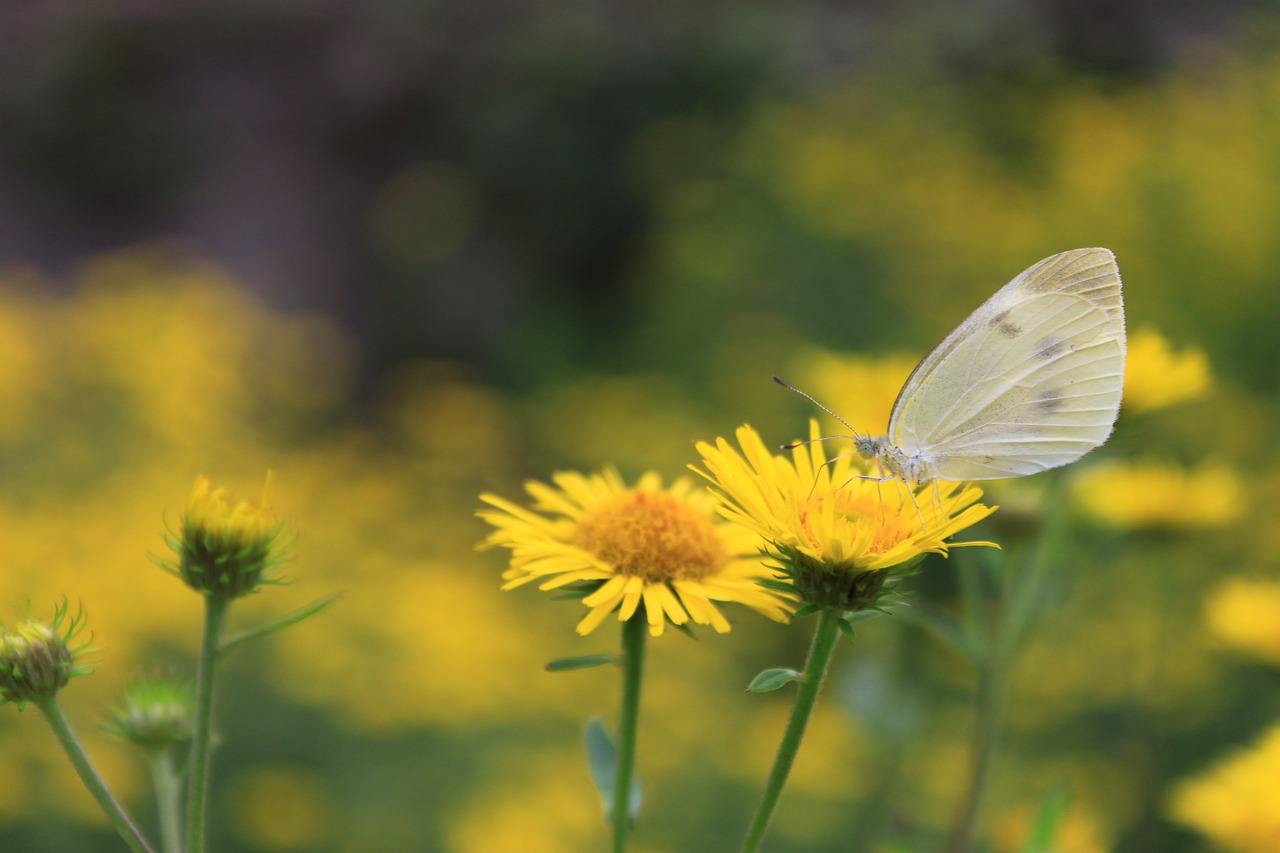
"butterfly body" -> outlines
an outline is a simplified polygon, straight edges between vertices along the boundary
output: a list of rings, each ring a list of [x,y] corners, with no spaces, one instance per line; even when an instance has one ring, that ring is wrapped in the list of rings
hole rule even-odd
[[[1071,463],[1104,442],[1112,431],[1121,400],[1126,349],[1121,283],[1114,257],[1106,248],[1066,251],[1037,263],[996,292],[924,358],[906,381],[893,407],[885,437],[855,436],[855,451],[874,462],[884,474],[916,486],[936,479],[946,481],[997,479],[1023,476]]]

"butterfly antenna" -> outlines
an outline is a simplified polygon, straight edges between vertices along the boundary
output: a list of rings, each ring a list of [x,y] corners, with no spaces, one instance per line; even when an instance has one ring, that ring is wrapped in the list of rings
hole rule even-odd
[[[859,433],[848,421],[817,400],[811,395],[789,384],[775,374],[772,379],[781,386],[800,395],[848,428],[852,436],[825,436],[814,439],[810,439],[782,446],[782,449],[788,450],[814,442],[834,438],[846,438],[850,437],[857,438]]]

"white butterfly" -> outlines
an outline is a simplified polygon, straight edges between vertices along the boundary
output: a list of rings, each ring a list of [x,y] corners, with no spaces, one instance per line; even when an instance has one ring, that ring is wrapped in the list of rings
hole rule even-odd
[[[898,393],[884,437],[852,435],[857,453],[876,462],[881,471],[915,486],[935,480],[950,481],[1000,479],[1027,475],[1072,463],[1107,440],[1117,417],[1122,394],[1126,349],[1121,282],[1114,255],[1105,248],[1086,248],[1053,255],[1030,267],[990,297],[921,361]]]

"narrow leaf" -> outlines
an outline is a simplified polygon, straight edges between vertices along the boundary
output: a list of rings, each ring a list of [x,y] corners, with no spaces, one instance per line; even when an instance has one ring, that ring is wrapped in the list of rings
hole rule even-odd
[[[756,693],[772,692],[790,683],[800,681],[801,673],[793,669],[785,668],[771,668],[760,672],[751,682],[746,689],[747,692]]]
[[[247,630],[227,638],[221,643],[218,649],[218,655],[224,655],[233,647],[246,640],[253,639],[297,624],[329,607],[342,597],[340,593],[336,593],[304,606],[271,622]]]
[[[846,617],[842,617],[837,620],[837,625],[841,633],[851,642],[855,640],[856,634],[850,618]]]
[[[616,748],[603,723],[598,719],[592,719],[584,728],[584,743],[590,776],[601,798],[603,810],[607,821],[612,819],[612,806],[617,770]],[[628,807],[629,817],[634,820],[640,811],[642,796],[638,780],[633,776]]]
[[[1065,815],[1070,798],[1066,785],[1057,785],[1046,793],[1042,800],[1027,841],[1019,853],[1052,853],[1056,849],[1054,843],[1061,821]]]
[[[609,653],[602,653],[583,656],[563,658],[552,660],[545,665],[545,670],[549,672],[559,672],[590,668],[618,663],[620,659],[617,654]]]

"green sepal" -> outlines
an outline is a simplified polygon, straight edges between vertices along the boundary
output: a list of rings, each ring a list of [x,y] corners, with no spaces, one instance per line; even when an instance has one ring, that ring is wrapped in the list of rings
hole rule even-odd
[[[761,671],[751,682],[745,692],[756,693],[772,692],[790,683],[799,681],[802,677],[801,673],[793,669],[787,668],[772,668]]]
[[[612,811],[613,795],[617,773],[617,758],[616,747],[600,719],[592,719],[584,728],[584,743],[590,776],[601,798],[606,821],[612,821]],[[642,796],[638,779],[633,776],[631,784],[628,811],[629,818],[634,821],[641,808]]]
[[[852,617],[858,614],[848,614],[837,618],[837,625],[842,635],[851,642],[856,639],[856,633],[852,623]]]
[[[680,624],[673,623],[668,620],[668,624],[670,624],[672,628],[681,632],[694,641],[698,641],[699,639],[688,623]]]
[[[612,653],[601,653],[589,655],[556,659],[547,663],[544,668],[548,672],[560,672],[590,668],[611,664],[616,664],[620,662],[619,655]]]
[[[299,623],[317,614],[343,597],[339,592],[306,605],[275,620],[247,630],[227,638],[219,645],[217,652],[219,656],[226,654],[231,648],[246,640],[257,638]]]
[[[552,596],[552,600],[580,600],[590,595],[599,589],[603,584],[604,580],[594,580],[590,581],[578,581],[564,585]]]
[[[1062,819],[1065,815],[1070,800],[1070,796],[1066,786],[1061,784],[1052,788],[1044,795],[1032,825],[1032,829],[1024,846],[1020,849],[1020,853],[1052,853],[1056,848],[1054,842]]]
[[[806,617],[818,612],[821,608],[816,605],[808,604],[810,605],[805,605],[796,610],[793,616],[793,620],[798,620]]]
[[[772,579],[759,579],[756,584],[769,590],[794,596],[796,591],[794,584],[788,581]]]

